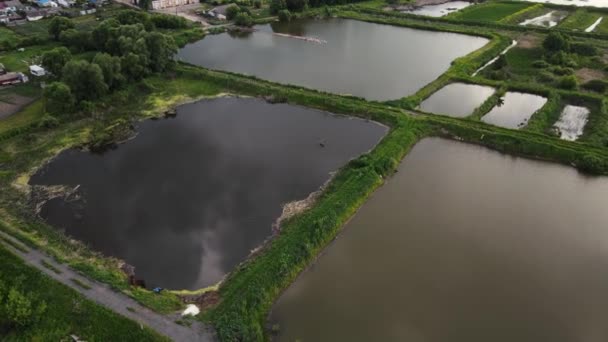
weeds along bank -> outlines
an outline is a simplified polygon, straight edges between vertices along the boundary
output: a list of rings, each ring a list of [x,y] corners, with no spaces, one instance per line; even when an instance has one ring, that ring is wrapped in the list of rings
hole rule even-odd
[[[126,277],[118,267],[118,261],[98,255],[79,242],[74,241],[47,225],[33,214],[26,187],[29,173],[64,149],[76,146],[101,146],[127,138],[133,133],[130,126],[135,121],[159,115],[178,104],[225,93],[264,97],[274,102],[286,102],[342,114],[353,115],[381,122],[390,127],[389,133],[373,151],[351,162],[340,170],[311,209],[285,222],[281,233],[256,256],[236,269],[219,288],[220,302],[203,317],[215,326],[222,340],[264,340],[266,315],[275,299],[339,232],[343,225],[396,168],[409,149],[422,137],[436,135],[487,146],[496,150],[528,157],[574,165],[584,170],[608,175],[608,152],[591,144],[566,142],[533,130],[515,131],[491,126],[475,120],[450,118],[421,114],[411,117],[405,108],[414,108],[423,99],[456,78],[479,84],[478,79],[468,79],[470,74],[510,44],[510,38],[497,33],[487,33],[492,42],[485,47],[456,61],[446,73],[412,97],[390,103],[368,102],[360,98],[334,95],[301,87],[278,84],[232,73],[213,71],[181,63],[173,70],[162,75],[150,77],[100,99],[95,103],[94,114],[43,125],[35,121],[23,126],[14,127],[0,140],[0,187],[1,229],[16,236],[29,245],[44,249],[59,260],[86,274],[134,297],[157,311],[170,312],[182,307],[176,295],[166,292],[161,296],[128,286]],[[399,18],[376,18],[353,12],[342,12],[338,15],[361,20],[384,20],[386,24],[404,25]],[[475,28],[450,26],[445,30],[473,35]],[[416,21],[415,28],[430,29],[429,25]],[[517,86],[502,84],[505,91]],[[500,87],[501,82],[483,81]],[[437,31],[445,28],[434,26]]]

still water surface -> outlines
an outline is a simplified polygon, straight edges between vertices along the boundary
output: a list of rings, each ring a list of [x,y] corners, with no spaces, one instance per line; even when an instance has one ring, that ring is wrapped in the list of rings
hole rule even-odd
[[[501,342],[606,342],[608,337],[608,212],[605,205],[608,188],[608,178],[589,178],[568,167],[508,156],[478,146],[428,137],[416,145],[387,184],[378,190],[345,227],[344,231],[311,268],[305,272],[282,296],[274,307],[271,321],[281,323],[280,341],[316,341]]]
[[[602,7],[608,7],[608,0],[522,0],[524,1],[542,3],[549,3],[561,5],[583,6]]]
[[[420,108],[421,110],[429,113],[442,114],[455,117],[465,117],[472,114],[474,110],[480,106],[489,97],[495,92],[494,88],[486,86],[460,83],[451,83],[437,91],[421,103]]]
[[[487,43],[488,39],[458,34],[426,31],[343,19],[313,20],[308,19],[289,22],[255,26],[256,32],[236,35],[227,33],[209,36],[180,50],[178,57],[182,60],[205,67],[253,75],[273,81],[298,85],[341,94],[351,94],[373,100],[392,100],[411,95],[446,71],[453,60],[480,48]],[[282,33],[296,36],[315,37],[327,43],[316,43],[273,34]]]
[[[471,5],[471,2],[465,1],[452,1],[441,4],[422,6],[422,7],[407,11],[403,12],[413,14],[425,16],[436,17],[441,17],[454,12],[458,11]]]
[[[482,121],[488,123],[498,126],[508,128],[517,129],[525,127],[532,115],[544,106],[547,101],[548,100],[544,97],[536,95],[516,92],[506,92],[505,96],[500,100],[502,101],[488,113],[481,118]]]
[[[42,216],[51,224],[107,255],[119,257],[136,267],[137,276],[144,279],[149,287],[158,286],[175,289],[193,289],[213,284],[240,262],[271,233],[271,226],[281,213],[283,203],[304,198],[327,180],[330,172],[336,170],[350,159],[371,149],[385,133],[386,128],[374,123],[284,104],[272,105],[256,99],[223,98],[179,106],[177,118],[143,122],[138,128],[138,137],[102,155],[76,150],[67,150],[33,176],[31,183],[79,185],[80,201],[51,200],[42,208]]]

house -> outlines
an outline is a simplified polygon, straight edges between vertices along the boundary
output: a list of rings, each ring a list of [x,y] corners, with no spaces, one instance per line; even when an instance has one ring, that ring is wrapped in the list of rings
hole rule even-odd
[[[28,81],[28,78],[24,74],[15,72],[9,72],[2,75],[0,75],[0,86],[4,86],[21,83],[23,82],[24,83]]]
[[[29,11],[31,12],[27,12],[26,19],[27,17],[27,21],[37,21],[44,18],[45,14],[45,12],[39,11]]]
[[[46,70],[40,66],[36,65],[33,65],[29,66],[29,68],[30,73],[34,76],[39,76],[39,77],[47,75],[46,74]]]
[[[199,2],[198,0],[153,0],[152,3],[152,9],[155,10],[164,9],[164,8],[180,6],[184,5],[200,3]]]

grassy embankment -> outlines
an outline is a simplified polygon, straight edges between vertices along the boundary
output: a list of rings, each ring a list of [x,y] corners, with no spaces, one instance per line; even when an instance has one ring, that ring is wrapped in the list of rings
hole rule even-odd
[[[53,280],[37,270],[26,265],[16,256],[0,245],[0,301],[4,305],[10,289],[17,290],[30,301],[34,319],[23,325],[15,325],[5,322],[0,317],[0,335],[4,341],[60,341],[68,339],[73,334],[89,341],[169,341],[147,328],[141,328],[137,323],[125,318],[90,301],[75,291]],[[45,309],[41,313],[36,312],[41,308]],[[21,304],[22,309],[28,307]]]

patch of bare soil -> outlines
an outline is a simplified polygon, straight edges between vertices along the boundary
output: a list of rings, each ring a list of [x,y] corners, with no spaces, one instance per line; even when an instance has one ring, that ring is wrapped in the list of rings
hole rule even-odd
[[[586,83],[592,80],[601,79],[607,78],[606,77],[606,75],[604,71],[593,69],[587,68],[583,68],[576,71],[575,74],[581,83]]]
[[[25,106],[30,103],[34,100],[32,98],[14,94],[10,94],[12,95],[4,97],[0,101],[0,119],[5,118],[21,110]]]
[[[520,36],[516,39],[519,47],[528,49],[535,48],[541,46],[541,39],[539,36],[532,34],[525,34]]]

